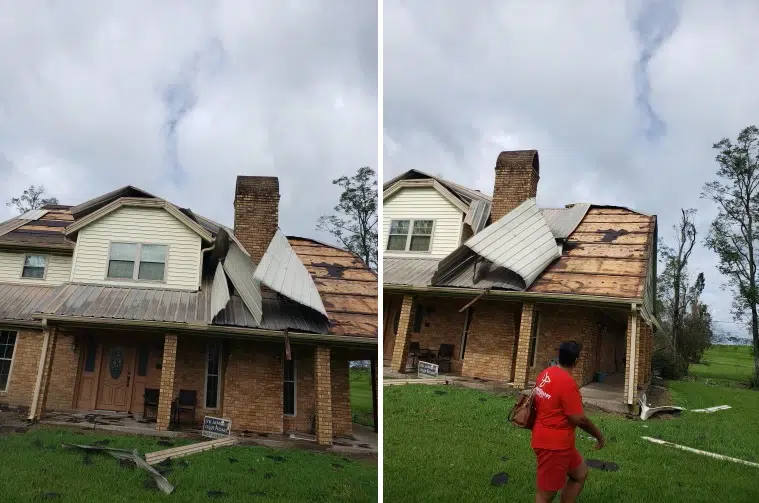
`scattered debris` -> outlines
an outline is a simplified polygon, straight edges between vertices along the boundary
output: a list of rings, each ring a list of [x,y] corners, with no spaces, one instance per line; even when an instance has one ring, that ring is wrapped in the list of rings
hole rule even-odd
[[[360,443],[362,444],[358,444],[358,447],[366,449],[371,449],[371,446],[369,444],[365,443]]]
[[[445,391],[440,390],[436,390],[433,392],[437,395],[444,395],[448,393]]]
[[[276,462],[285,462],[286,460],[283,456],[273,455],[267,455],[266,457]]]
[[[54,492],[47,492],[42,495],[43,499],[56,499],[61,497],[61,494]]]
[[[645,436],[640,437],[650,442],[673,447],[678,449],[703,455],[718,459],[729,461],[755,467],[759,468],[759,463],[744,460],[697,449],[663,440]]]
[[[274,473],[268,472],[269,473],[265,473],[264,476],[265,479],[271,479],[275,476]]]
[[[672,413],[677,414],[684,410],[682,407],[672,406],[649,407],[646,402],[646,395],[644,392],[639,399],[640,407],[641,407],[640,418],[645,421],[654,415],[663,412],[668,413]]]
[[[218,490],[210,490],[206,492],[208,497],[216,498],[221,497],[226,495],[227,494],[222,491]]]
[[[252,496],[259,496],[263,497],[267,496],[267,493],[263,491],[254,491],[249,493]]]
[[[496,486],[500,486],[504,485],[508,482],[509,476],[505,472],[501,472],[494,475],[491,480],[491,485]]]
[[[174,490],[174,486],[168,482],[168,480],[150,465],[141,457],[136,449],[130,451],[126,449],[120,449],[101,446],[74,444],[61,444],[65,448],[76,448],[90,452],[105,452],[118,459],[131,459],[136,465],[145,470],[151,475],[154,482],[157,487],[167,494],[171,494]]]
[[[152,465],[160,462],[170,457],[173,458],[181,457],[213,449],[220,447],[229,446],[237,443],[238,439],[234,437],[225,437],[219,439],[204,441],[187,445],[175,447],[159,451],[148,453],[144,456],[147,463]]]
[[[619,467],[616,463],[608,461],[604,461],[595,459],[586,459],[586,465],[592,468],[601,470],[606,471],[618,471]]]
[[[719,405],[721,406],[716,406],[707,408],[699,409],[692,409],[691,412],[708,413],[712,413],[720,410],[724,410],[731,409],[731,406],[727,405]]]
[[[157,442],[157,445],[168,447],[170,447],[174,445],[174,443],[170,441],[162,439]]]
[[[123,458],[119,460],[119,463],[120,467],[127,469],[132,469],[135,467],[135,463],[131,460],[127,458]]]
[[[93,442],[92,446],[93,445],[100,446],[104,446],[109,444],[111,440],[107,439],[103,439],[98,441]]]

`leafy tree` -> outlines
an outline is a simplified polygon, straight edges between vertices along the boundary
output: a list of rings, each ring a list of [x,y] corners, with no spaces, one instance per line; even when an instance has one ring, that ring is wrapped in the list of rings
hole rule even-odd
[[[31,185],[26,189],[24,190],[21,196],[12,198],[5,205],[9,207],[15,206],[19,213],[22,214],[28,211],[39,209],[44,206],[50,204],[58,204],[57,198],[53,197],[44,198],[45,188],[41,185],[39,186]]]
[[[758,302],[756,241],[759,236],[759,143],[759,129],[752,125],[742,130],[735,141],[725,138],[715,144],[717,167],[717,179],[704,185],[702,196],[716,203],[719,212],[711,225],[705,244],[719,255],[719,271],[727,277],[727,285],[734,291],[733,314],[736,319],[744,319],[750,315],[754,353],[754,374],[752,380],[752,385],[759,388],[759,314],[756,307]]]
[[[377,251],[378,242],[377,225],[377,212],[378,198],[376,173],[369,167],[360,167],[353,177],[343,176],[331,182],[343,189],[338,203],[334,208],[336,214],[321,216],[316,229],[328,232],[337,238],[345,248],[362,258],[369,267],[376,271],[378,258]]]

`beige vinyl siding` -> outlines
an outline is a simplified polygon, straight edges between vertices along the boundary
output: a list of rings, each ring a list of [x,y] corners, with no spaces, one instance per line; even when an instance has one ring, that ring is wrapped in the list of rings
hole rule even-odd
[[[79,230],[73,264],[72,281],[77,282],[106,284],[120,286],[133,286],[197,290],[199,286],[201,238],[164,209],[156,208],[123,207]],[[108,257],[111,242],[126,242],[168,245],[164,282],[153,282],[106,279]]]
[[[460,243],[463,214],[460,210],[433,188],[429,187],[422,188],[402,188],[383,201],[383,227],[381,244],[385,256],[415,256],[444,257],[458,247]],[[430,253],[387,251],[387,242],[391,219],[434,219],[433,233]]]
[[[35,279],[21,278],[22,270],[25,257],[28,254],[24,252],[0,252],[0,282],[10,282],[27,284],[48,285],[57,285],[69,281],[71,271],[72,257],[68,255],[58,255],[35,252],[29,252],[29,254],[42,255],[46,257],[46,270],[44,279]]]

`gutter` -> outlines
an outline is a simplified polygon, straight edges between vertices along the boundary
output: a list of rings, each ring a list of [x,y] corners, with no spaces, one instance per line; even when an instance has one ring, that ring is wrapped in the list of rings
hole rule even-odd
[[[35,317],[50,322],[75,326],[98,326],[102,328],[119,329],[163,330],[184,333],[224,336],[241,339],[272,340],[285,341],[285,331],[255,328],[230,327],[202,324],[194,324],[170,322],[161,322],[133,320],[124,320],[108,318],[74,317],[55,315],[35,315]],[[291,340],[308,343],[328,343],[339,346],[376,348],[378,342],[376,338],[300,332],[288,331],[287,335]]]
[[[642,303],[642,298],[614,297],[574,294],[551,293],[481,289],[460,287],[422,287],[399,285],[390,285],[384,284],[383,289],[385,293],[416,293],[437,294],[443,296],[457,296],[466,297],[483,295],[487,298],[492,298],[554,302],[570,301],[582,303],[607,304],[625,306],[632,304]]]

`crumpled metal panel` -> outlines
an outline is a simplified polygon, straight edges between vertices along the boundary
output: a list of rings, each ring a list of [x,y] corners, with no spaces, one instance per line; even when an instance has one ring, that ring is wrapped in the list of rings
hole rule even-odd
[[[544,208],[540,210],[545,218],[548,225],[554,235],[558,239],[566,239],[575,230],[587,213],[591,205],[586,203],[578,203],[573,205],[562,208]]]
[[[255,272],[255,279],[273,290],[294,301],[309,307],[328,317],[320,295],[310,274],[290,245],[287,239],[278,229],[270,243]]]
[[[465,244],[468,248],[497,265],[513,271],[523,279],[527,288],[550,263],[561,256],[561,248],[556,243],[556,239],[543,215],[537,207],[535,199],[530,198],[500,219],[469,239]]]
[[[472,228],[474,234],[476,234],[484,228],[490,215],[491,205],[490,201],[480,199],[471,201],[469,209],[466,214],[463,222],[467,224]]]
[[[433,276],[438,268],[440,260],[436,259],[423,258],[385,257],[383,263],[384,284],[419,286],[427,286],[431,285]]]
[[[245,253],[235,241],[230,241],[228,250],[225,258],[223,262],[223,268],[233,285],[257,323],[260,324],[263,316],[261,291],[259,281],[255,279],[256,267],[249,255]]]
[[[213,319],[220,311],[224,309],[230,299],[229,289],[227,282],[227,278],[222,265],[220,261],[217,265],[211,287],[210,319]]]

